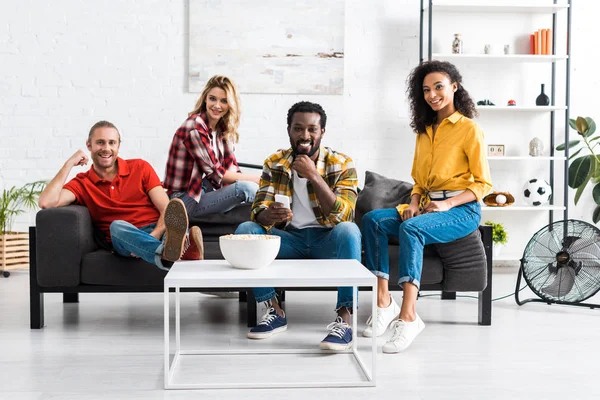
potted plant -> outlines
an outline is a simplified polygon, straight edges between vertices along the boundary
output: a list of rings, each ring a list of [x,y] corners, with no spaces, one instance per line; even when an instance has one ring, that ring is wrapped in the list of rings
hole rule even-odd
[[[14,218],[18,215],[24,213],[26,209],[33,209],[37,207],[37,200],[40,194],[46,185],[46,181],[35,181],[37,182],[28,183],[20,187],[12,187],[9,189],[4,189],[0,194],[0,267],[5,278],[11,274],[7,271],[7,267],[13,267],[17,265],[28,264],[29,260],[29,238],[28,233],[16,232],[11,231]]]
[[[501,223],[496,223],[492,221],[485,221],[484,224],[492,227],[493,255],[498,256],[500,253],[503,245],[507,243],[508,239],[507,233],[504,227]]]
[[[592,219],[595,224],[600,220],[600,155],[596,153],[596,148],[600,142],[600,135],[594,135],[596,128],[596,124],[592,118],[579,116],[575,119],[569,119],[569,126],[576,131],[580,137],[578,140],[571,140],[556,147],[557,151],[564,151],[567,147],[574,152],[569,156],[569,160],[572,160],[568,170],[568,186],[577,190],[574,199],[574,203],[577,204],[584,190],[591,180],[594,184],[592,191],[592,196],[596,205],[592,215]],[[584,151],[584,155],[579,156],[582,151]]]

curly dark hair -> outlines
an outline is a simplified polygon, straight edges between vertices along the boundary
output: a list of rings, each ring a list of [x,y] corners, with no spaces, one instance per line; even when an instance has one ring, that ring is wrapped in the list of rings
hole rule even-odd
[[[320,115],[320,124],[322,129],[326,128],[326,123],[327,117],[325,112],[323,108],[319,104],[306,101],[302,101],[294,104],[289,110],[287,116],[287,124],[288,128],[290,127],[294,113],[316,113]]]
[[[457,69],[453,64],[443,61],[432,60],[423,62],[420,65],[413,69],[407,79],[407,95],[409,99],[411,114],[412,114],[410,126],[417,133],[424,133],[426,127],[435,123],[437,114],[425,100],[423,90],[423,82],[426,76],[431,73],[438,72],[443,73],[449,77],[451,83],[457,83],[457,90],[454,94],[454,105],[457,111],[470,119],[478,115],[475,105],[469,94],[462,84],[462,77]]]

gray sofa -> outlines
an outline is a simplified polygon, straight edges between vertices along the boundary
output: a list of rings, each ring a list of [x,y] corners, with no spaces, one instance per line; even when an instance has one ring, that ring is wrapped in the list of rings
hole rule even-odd
[[[120,257],[98,247],[93,238],[93,228],[89,212],[85,207],[73,205],[61,208],[42,210],[36,215],[36,227],[30,227],[30,322],[32,330],[44,327],[44,293],[63,293],[63,302],[78,302],[78,293],[95,292],[162,292],[165,272],[142,260]],[[491,325],[491,227],[481,227],[480,230],[457,242],[445,245],[428,246],[424,260],[422,290],[441,290],[443,299],[455,298],[455,292],[466,291],[479,291],[479,324]],[[189,222],[202,228],[206,259],[222,259],[218,243],[219,236],[233,232],[240,223],[249,219],[250,205],[241,205],[227,213],[213,215],[198,219],[193,219]],[[357,224],[365,213],[374,208],[394,206],[411,186],[401,181],[390,180],[374,173],[368,173],[364,189],[359,195],[357,206]],[[251,291],[239,287],[242,302],[247,298],[248,326],[256,324],[257,306]],[[391,272],[396,271],[398,246],[392,242],[390,246]],[[390,288],[395,291],[400,288],[392,283],[398,280],[392,275]],[[280,295],[285,300],[285,291],[296,288],[279,288]]]
[[[30,227],[30,323],[32,330],[44,327],[44,293],[63,293],[63,302],[78,302],[78,293],[93,292],[162,292],[165,272],[142,260],[121,257],[99,247],[94,240],[94,230],[88,209],[82,206],[72,205],[66,207],[42,210],[37,213],[35,227]],[[200,226],[203,232],[205,259],[222,259],[218,241],[219,236],[226,234],[233,233],[239,224],[249,219],[250,205],[239,205],[229,212],[190,220],[190,224]]]

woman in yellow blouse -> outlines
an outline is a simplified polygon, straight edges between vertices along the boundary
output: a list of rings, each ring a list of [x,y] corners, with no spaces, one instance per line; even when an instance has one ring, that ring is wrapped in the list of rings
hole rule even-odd
[[[378,302],[377,315],[369,318],[363,336],[382,335],[391,323],[393,327],[393,335],[383,347],[383,353],[395,353],[405,350],[423,329],[425,325],[416,313],[416,301],[420,284],[424,245],[451,242],[468,235],[478,228],[481,217],[480,201],[491,189],[490,171],[484,149],[483,131],[472,119],[476,114],[475,105],[462,84],[462,78],[455,66],[448,62],[430,61],[421,64],[412,71],[407,80],[407,89],[412,117],[411,126],[417,134],[412,173],[415,183],[411,195],[411,202],[391,209],[372,210],[363,217],[362,224],[367,266],[378,278]],[[403,299],[400,307],[388,292],[389,271],[388,236],[398,237],[400,245],[399,268],[399,283],[403,288]]]

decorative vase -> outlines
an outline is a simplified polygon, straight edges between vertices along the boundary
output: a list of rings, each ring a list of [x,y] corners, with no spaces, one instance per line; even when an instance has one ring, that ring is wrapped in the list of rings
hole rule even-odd
[[[503,246],[503,244],[497,243],[493,243],[493,258],[499,257],[501,254]]]
[[[536,105],[539,106],[547,106],[550,104],[550,100],[548,96],[544,93],[545,84],[541,84],[541,92],[536,99]]]

